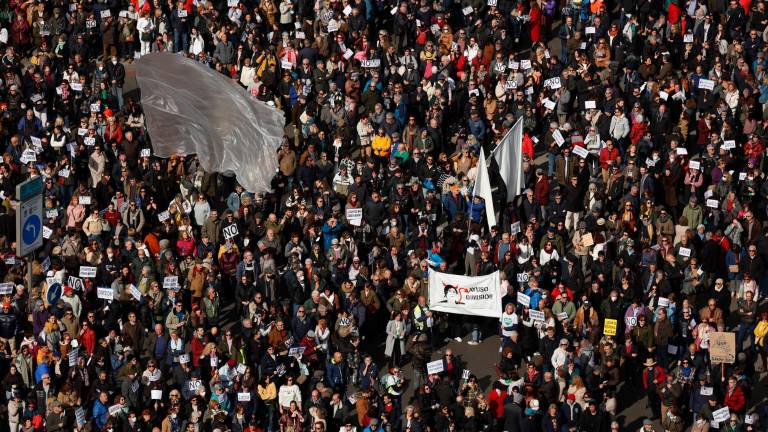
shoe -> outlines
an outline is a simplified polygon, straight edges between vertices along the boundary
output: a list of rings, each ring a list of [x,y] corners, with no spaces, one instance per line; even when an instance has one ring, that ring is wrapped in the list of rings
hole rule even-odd
[[[457,342],[461,342],[462,340],[462,338],[460,337],[455,337],[457,338],[452,339]]]
[[[475,341],[471,341],[471,340],[467,342],[469,346],[470,345],[472,346],[479,345],[479,342]]]

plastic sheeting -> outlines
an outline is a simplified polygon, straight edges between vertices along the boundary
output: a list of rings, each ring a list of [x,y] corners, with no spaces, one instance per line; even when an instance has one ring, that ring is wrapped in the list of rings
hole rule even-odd
[[[284,115],[281,111],[255,99],[244,89],[226,77],[183,56],[167,53],[152,53],[141,58],[136,63],[138,85],[141,91],[141,101],[145,115],[147,129],[151,137],[154,154],[165,159],[175,154],[182,155],[197,154],[202,167],[207,171],[236,176],[238,181],[247,191],[257,193],[271,190],[270,182],[278,166],[275,152],[282,142],[283,136]]]

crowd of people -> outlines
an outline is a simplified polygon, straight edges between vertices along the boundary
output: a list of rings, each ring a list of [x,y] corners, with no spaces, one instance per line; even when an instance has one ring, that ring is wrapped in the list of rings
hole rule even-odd
[[[768,369],[768,311],[759,306],[768,293],[768,178],[764,175],[768,118],[768,14],[764,0],[465,0],[461,1],[305,0],[8,0],[0,4],[0,138],[3,151],[0,167],[0,378],[0,431],[322,432],[569,431],[765,431],[768,421],[760,386]],[[242,85],[243,97],[254,98],[285,113],[285,139],[275,155],[279,166],[269,191],[245,191],[234,177],[206,171],[195,155],[154,156],[139,93],[129,84],[133,61],[156,51],[184,55]],[[475,276],[501,272],[501,318],[453,315],[429,310],[429,271]],[[523,192],[510,201],[493,157],[489,157],[496,225],[488,226],[485,201],[472,193],[481,149],[489,156],[518,121],[522,121]],[[17,256],[17,184],[40,177],[43,183],[44,244],[28,256]],[[492,351],[493,363],[452,354],[465,341],[471,354]],[[648,411],[630,419],[617,413],[641,400]]]

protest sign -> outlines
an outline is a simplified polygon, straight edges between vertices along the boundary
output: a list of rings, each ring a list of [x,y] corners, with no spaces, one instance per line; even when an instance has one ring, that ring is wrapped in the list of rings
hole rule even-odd
[[[709,350],[710,354],[710,359],[712,363],[727,363],[731,364],[735,362],[736,358],[736,346],[735,333],[731,332],[710,332],[710,346]]]

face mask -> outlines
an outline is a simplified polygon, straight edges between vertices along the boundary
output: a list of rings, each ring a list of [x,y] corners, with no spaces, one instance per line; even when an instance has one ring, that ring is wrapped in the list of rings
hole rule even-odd
[[[617,299],[617,296],[611,296],[611,300],[614,301],[618,300]]]

